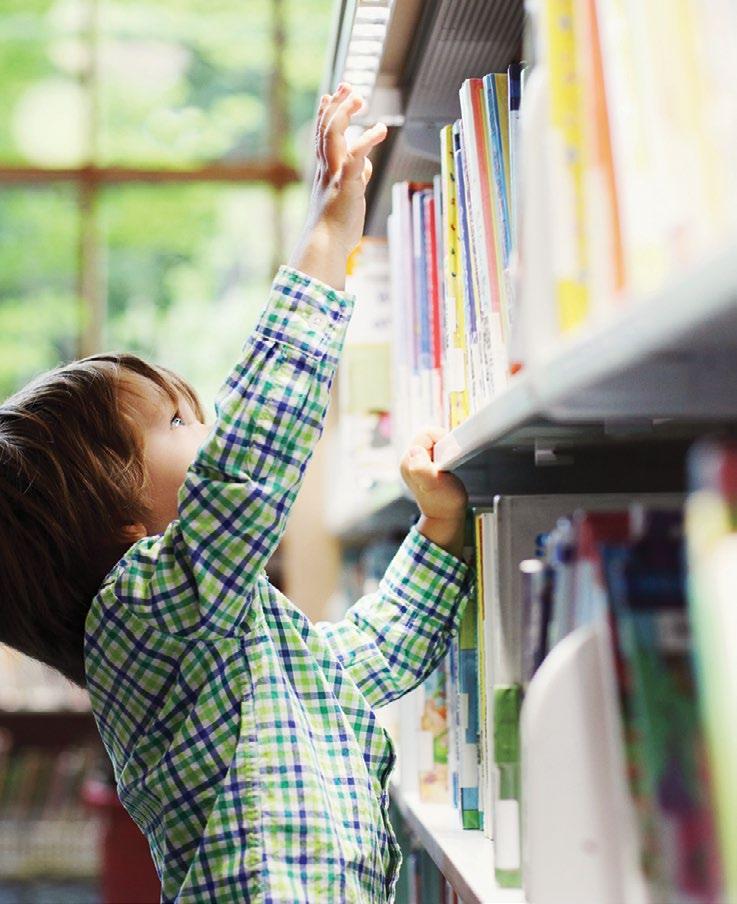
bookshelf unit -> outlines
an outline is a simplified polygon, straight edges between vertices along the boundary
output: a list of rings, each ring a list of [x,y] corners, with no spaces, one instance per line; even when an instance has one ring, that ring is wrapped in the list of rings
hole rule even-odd
[[[523,370],[512,378],[508,387],[444,438],[436,448],[440,463],[463,479],[473,506],[487,505],[496,493],[534,493],[683,492],[686,481],[686,453],[695,440],[712,434],[733,435],[737,424],[737,236],[728,236],[720,248],[648,296],[628,298],[625,304],[571,336],[537,348]],[[521,52],[524,6],[522,0],[438,0],[425,4],[387,0],[383,5],[390,10],[381,60],[368,102],[367,123],[384,118],[390,126],[389,139],[376,155],[368,202],[366,234],[385,236],[393,182],[430,180],[439,170],[438,127],[459,117],[458,87],[465,78],[505,69]],[[395,785],[392,796],[406,824],[465,903],[525,901],[524,891],[498,888],[493,879],[493,844],[479,831],[461,830],[452,807],[422,802],[416,793],[404,793]],[[357,507],[345,506],[345,515],[332,521],[332,530],[342,542],[354,544],[367,536],[397,530],[397,512],[406,517],[401,488],[383,489]],[[327,88],[331,91],[341,79],[356,3],[340,2]]]

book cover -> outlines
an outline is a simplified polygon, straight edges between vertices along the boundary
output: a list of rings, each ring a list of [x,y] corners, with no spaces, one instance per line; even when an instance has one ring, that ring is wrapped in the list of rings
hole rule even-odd
[[[459,797],[462,826],[467,829],[478,829],[482,828],[479,804],[479,773],[478,762],[479,716],[477,663],[477,641],[476,600],[472,597],[469,601],[462,617],[458,637],[459,737]]]
[[[450,395],[447,379],[447,372],[451,342],[448,308],[448,297],[446,287],[444,235],[444,215],[443,180],[441,174],[437,174],[433,180],[434,220],[435,226],[434,238],[435,254],[435,274],[438,290],[438,309],[439,331],[438,364],[440,372],[441,396],[441,409],[438,421],[446,430],[450,430],[450,412],[451,408]]]
[[[430,344],[431,378],[431,411],[430,422],[439,423],[443,420],[442,355],[441,312],[440,284],[438,278],[438,251],[436,230],[437,226],[436,219],[435,190],[423,193],[424,244],[426,251]]]
[[[518,246],[517,229],[519,214],[520,142],[520,117],[527,66],[523,63],[511,63],[507,70],[508,88],[508,95],[507,102],[509,130],[508,134],[509,148],[509,198],[510,204],[509,213],[512,250]]]
[[[469,416],[468,373],[464,287],[460,254],[457,192],[453,140],[453,127],[449,125],[440,131],[442,192],[444,201],[442,209],[444,281],[446,320],[447,350],[444,376],[449,402],[449,424],[452,430]]]
[[[491,765],[493,761],[492,740],[488,735],[487,724],[484,715],[488,708],[487,691],[492,685],[487,648],[486,626],[487,622],[485,600],[485,571],[489,563],[485,561],[485,554],[488,547],[483,538],[484,520],[481,514],[477,513],[474,518],[476,586],[477,621],[476,632],[478,649],[477,664],[477,678],[479,702],[479,807],[483,817],[483,831],[488,838],[492,838],[493,814],[493,802]]]
[[[459,249],[464,290],[465,314],[465,322],[467,330],[467,340],[469,405],[471,412],[476,411],[489,396],[487,382],[489,376],[485,371],[481,354],[481,339],[477,314],[478,306],[478,290],[476,284],[475,270],[470,233],[471,228],[467,202],[467,185],[465,171],[463,140],[460,119],[453,124],[453,141],[457,196]]]
[[[413,327],[412,331],[416,348],[416,356],[419,380],[420,396],[415,402],[419,407],[421,420],[427,422],[432,420],[432,366],[430,292],[428,280],[428,250],[426,242],[426,211],[425,200],[427,196],[426,190],[414,192],[411,199],[415,298]]]
[[[734,730],[734,701],[737,696],[737,665],[732,640],[735,635],[735,589],[737,581],[737,444],[733,442],[703,442],[694,447],[689,458],[689,479],[690,491],[686,504],[686,528],[689,577],[688,598],[694,642],[697,677],[715,806],[720,854],[724,876],[724,900],[737,900],[737,783],[733,766],[737,759],[737,735]]]
[[[654,158],[651,138],[653,107],[651,61],[637,52],[642,26],[642,14],[632,17],[628,0],[596,0],[597,22],[612,149],[612,157],[622,238],[624,264],[628,288],[636,293],[651,291],[662,285],[667,269],[667,258],[665,252],[662,199],[667,195],[662,180],[662,161]]]
[[[502,299],[503,287],[502,261],[496,233],[499,227],[495,223],[495,205],[492,180],[489,170],[489,136],[484,101],[484,87],[481,79],[466,79],[460,90],[464,155],[466,166],[468,219],[472,226],[472,236],[478,279],[477,315],[482,346],[482,363],[491,376],[487,386],[490,398],[504,387],[507,375],[505,321],[506,302]]]
[[[452,806],[460,815],[460,781],[459,777],[460,763],[460,722],[459,699],[458,670],[458,640],[456,634],[451,640],[444,662],[446,681],[447,716],[448,726],[448,788]]]
[[[418,736],[420,769],[419,782],[419,792],[422,800],[441,803],[448,803],[448,719],[445,669],[440,665],[422,685],[422,698]]]
[[[619,209],[610,131],[608,101],[605,85],[596,0],[575,0],[576,29],[579,37],[576,41],[582,93],[581,97],[585,214],[588,243],[590,283],[592,304],[602,309],[621,303],[626,280]]]
[[[682,512],[645,512],[635,538],[622,546],[603,546],[602,553],[614,621],[612,628],[617,657],[623,713],[628,743],[631,782],[641,826],[642,866],[654,899],[712,901],[719,897],[718,876],[702,739],[691,662],[690,628],[686,610]]]
[[[590,301],[586,277],[588,263],[586,241],[583,184],[580,79],[576,61],[573,0],[546,0],[543,4],[543,31],[547,45],[550,92],[550,130],[549,139],[552,193],[555,200],[555,227],[552,232],[556,298],[560,330],[565,333],[580,327],[587,319]]]

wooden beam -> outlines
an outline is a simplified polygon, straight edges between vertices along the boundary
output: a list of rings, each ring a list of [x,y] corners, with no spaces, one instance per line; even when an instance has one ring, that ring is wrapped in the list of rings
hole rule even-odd
[[[301,181],[301,174],[289,165],[275,161],[263,160],[237,164],[213,163],[198,167],[173,169],[112,166],[102,167],[91,165],[74,168],[55,169],[27,166],[0,166],[0,184],[25,184],[67,182],[71,181],[99,185],[132,183],[234,182],[257,182],[279,187]]]

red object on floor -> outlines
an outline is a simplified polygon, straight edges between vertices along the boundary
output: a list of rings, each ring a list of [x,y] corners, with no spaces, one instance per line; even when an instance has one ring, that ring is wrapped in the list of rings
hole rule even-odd
[[[99,813],[103,820],[101,891],[104,904],[157,904],[160,900],[160,883],[151,858],[147,841],[120,802],[113,788],[101,781],[87,781],[83,790],[83,797],[86,804]]]

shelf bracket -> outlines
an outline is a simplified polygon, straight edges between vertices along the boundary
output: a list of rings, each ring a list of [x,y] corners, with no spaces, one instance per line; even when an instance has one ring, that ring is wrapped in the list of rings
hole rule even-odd
[[[551,467],[568,466],[574,464],[574,457],[571,455],[559,453],[554,446],[536,440],[534,449],[535,461],[535,465],[539,467]]]

